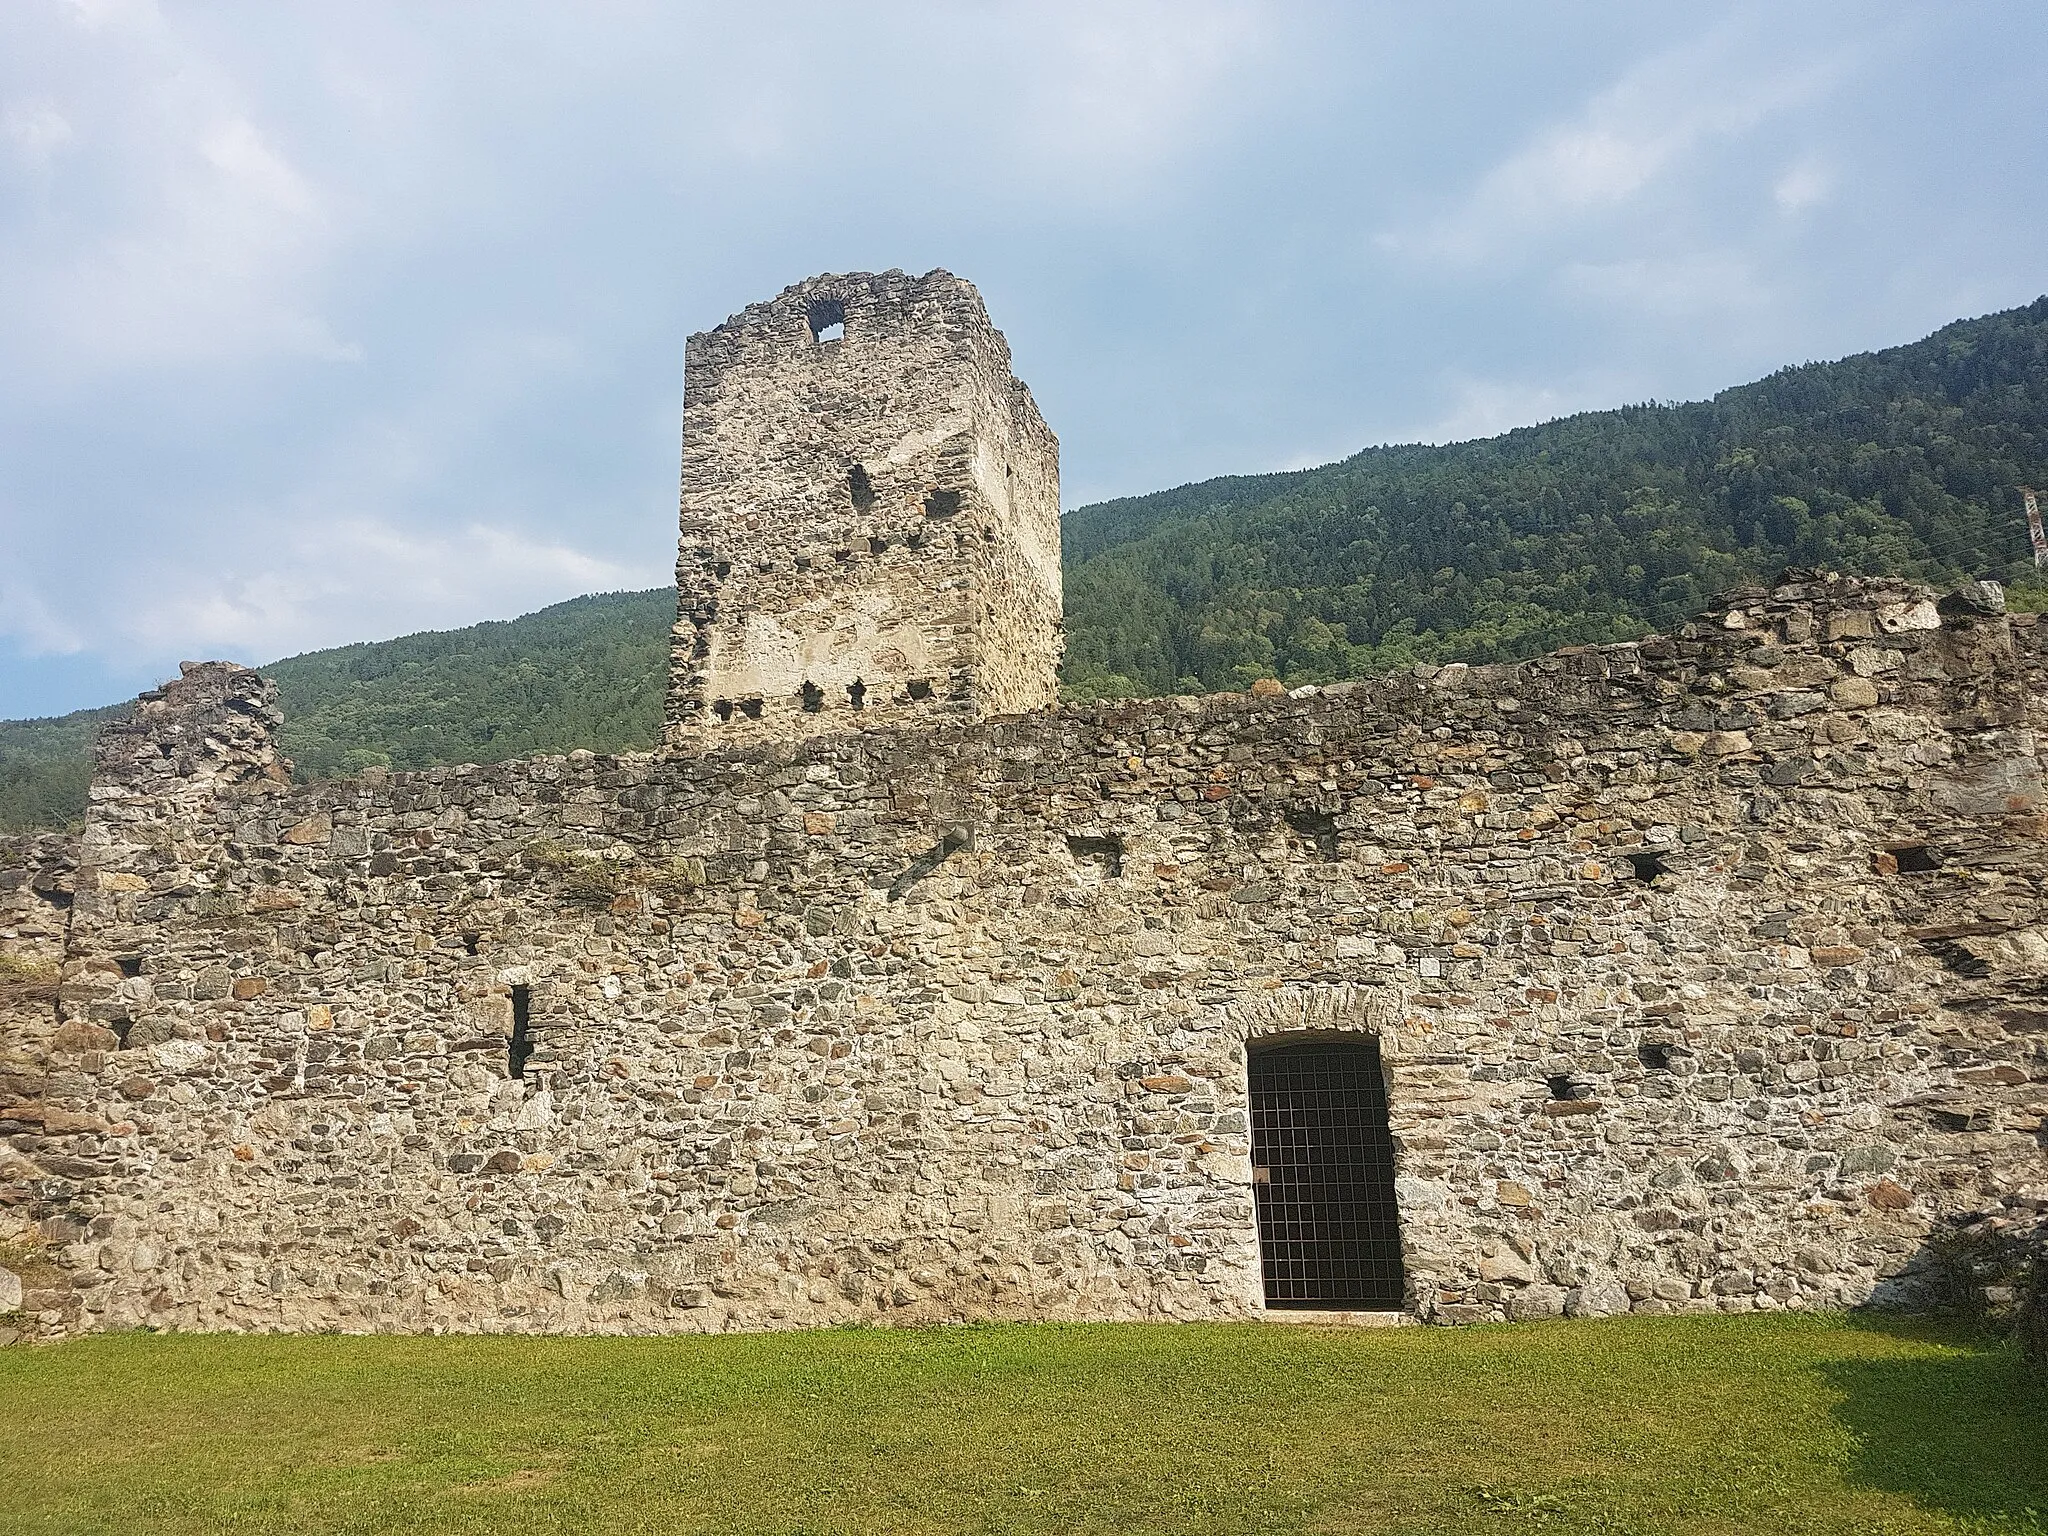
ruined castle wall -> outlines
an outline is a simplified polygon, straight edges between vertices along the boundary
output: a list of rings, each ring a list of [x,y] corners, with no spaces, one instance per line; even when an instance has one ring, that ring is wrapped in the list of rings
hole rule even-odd
[[[74,1310],[68,1269],[45,1254],[45,1190],[74,1170],[67,1166],[63,1113],[45,1107],[92,1096],[92,1085],[68,1069],[59,1055],[57,999],[73,897],[74,841],[58,835],[0,836],[0,1346],[14,1342],[23,1333],[24,1315]]]
[[[1057,444],[1011,371],[1008,349],[971,284],[941,271],[914,278],[896,272],[815,277],[691,340],[686,359],[679,594],[667,741],[680,749],[842,730],[853,711],[872,721],[1013,712],[1052,703],[1059,649]]]
[[[137,800],[100,792],[43,1099],[6,1108],[20,1157],[66,1159],[38,1188],[43,1232],[72,1279],[37,1315],[43,1327],[696,1330],[861,1320],[1250,1316],[1261,1310],[1246,1119],[1245,1044],[1301,1032],[1375,1032],[1389,1073],[1411,1312],[1428,1319],[1827,1305],[1864,1300],[1906,1270],[1935,1218],[2041,1189],[2048,1067],[2037,629],[1965,601],[1948,613],[1899,585],[1814,580],[1755,595],[1673,637],[1485,669],[1456,667],[1284,697],[1159,700],[740,747],[691,758],[555,758],[278,790],[260,731],[218,742],[204,817],[174,794],[159,836]],[[111,791],[182,718],[263,718],[251,674],[187,677],[106,773]]]
[[[1006,379],[1005,397],[989,400],[983,418],[995,423],[976,459],[976,479],[990,512],[977,548],[971,591],[979,610],[975,627],[977,697],[984,714],[1017,714],[1051,707],[1058,702],[1058,665],[1063,649],[1057,442],[1043,422],[1027,389],[1015,379]]]

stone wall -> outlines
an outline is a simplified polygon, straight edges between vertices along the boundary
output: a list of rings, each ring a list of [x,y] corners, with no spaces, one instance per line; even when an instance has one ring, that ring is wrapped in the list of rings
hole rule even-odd
[[[851,713],[874,722],[1028,711],[1054,702],[1061,641],[1057,445],[1024,386],[1011,375],[1008,349],[970,283],[938,270],[915,279],[899,272],[816,276],[690,340],[686,359],[679,593],[667,741],[679,750],[848,729]]]
[[[61,1105],[89,1100],[96,1089],[69,1067],[69,1040],[59,1040],[57,1001],[74,892],[74,846],[67,837],[44,836],[0,837],[0,1346],[16,1341],[27,1317],[48,1313],[53,1322],[76,1313],[68,1269],[50,1255],[45,1220],[53,1208],[44,1200],[73,1173],[97,1173],[97,1165],[69,1164],[71,1126]],[[96,1154],[99,1144],[96,1119],[84,1150]]]
[[[235,669],[195,669],[108,745],[79,862],[61,995],[37,1066],[8,1077],[13,1189],[68,1281],[36,1292],[35,1326],[656,1331],[973,1318],[1233,1318],[1261,1312],[1246,1116],[1247,1043],[1326,1031],[1377,1033],[1388,1073],[1411,1313],[1425,1320],[1853,1304],[1894,1281],[1942,1217],[2048,1195],[2040,631],[1980,587],[1946,600],[1894,583],[1795,574],[1670,636],[1495,668],[1451,667],[1287,696],[1157,700],[760,741],[689,757],[559,758],[283,787],[266,685]]]

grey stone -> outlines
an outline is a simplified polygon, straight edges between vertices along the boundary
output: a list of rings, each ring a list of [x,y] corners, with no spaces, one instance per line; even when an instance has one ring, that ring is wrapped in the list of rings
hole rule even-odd
[[[1508,1301],[1509,1316],[1515,1321],[1523,1321],[1563,1316],[1566,1294],[1561,1288],[1550,1285],[1533,1285],[1516,1292]]]
[[[1602,1317],[1624,1314],[1632,1309],[1630,1294],[1619,1278],[1610,1273],[1603,1272],[1587,1276],[1581,1284],[1566,1294],[1565,1309],[1568,1315],[1584,1317]]]

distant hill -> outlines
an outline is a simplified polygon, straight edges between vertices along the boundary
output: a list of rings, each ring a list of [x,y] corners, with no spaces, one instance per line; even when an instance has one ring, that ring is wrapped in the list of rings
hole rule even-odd
[[[650,748],[660,734],[670,631],[677,609],[673,588],[581,597],[513,620],[310,653],[262,669],[277,682],[285,717],[284,746],[301,774],[314,778],[350,773],[367,766],[411,768],[458,762],[488,762],[584,747],[603,752]]]
[[[2038,598],[2016,486],[2048,485],[2048,297],[2023,308],[1951,325],[1911,346],[1787,369],[1703,402],[1596,411],[1466,444],[1372,448],[1338,464],[1289,474],[1227,478],[1083,508],[1065,518],[1067,691],[1077,697],[1238,688],[1263,675],[1298,684],[1385,671],[1421,659],[1505,660],[1569,644],[1623,639],[1682,619],[1740,580],[1798,563],[1943,581],[1975,573],[2019,582],[2022,602]]]
[[[1317,470],[1217,480],[1079,509],[1065,517],[1067,693],[1077,698],[1239,688],[1264,675],[1295,684],[1369,674],[1427,659],[1507,660],[1568,644],[1626,638],[1680,620],[1738,582],[1799,563],[1944,581],[1982,574],[2008,581],[2017,606],[2048,607],[2048,586],[2034,577],[2015,487],[2048,484],[2048,297],[2026,307],[1954,324],[1911,346],[1788,369],[1701,402],[1596,411],[1466,444],[1376,448]],[[379,763],[404,768],[572,749],[646,749],[658,736],[673,591],[665,588],[576,599],[515,620],[307,654],[272,665],[287,715],[285,744],[303,775],[320,778]],[[0,829],[60,824],[82,809],[90,734],[111,709],[0,725]]]
[[[90,749],[100,723],[125,710],[125,705],[82,711],[51,719],[0,722],[0,834],[62,826],[83,813],[90,774]]]
[[[284,746],[305,778],[332,777],[375,765],[414,768],[454,762],[486,762],[584,747],[602,751],[646,749],[659,735],[674,590],[662,589],[582,597],[512,620],[309,653],[261,669],[277,682],[285,717]],[[0,831],[62,824],[82,813],[92,732],[126,705],[44,720],[0,722]]]

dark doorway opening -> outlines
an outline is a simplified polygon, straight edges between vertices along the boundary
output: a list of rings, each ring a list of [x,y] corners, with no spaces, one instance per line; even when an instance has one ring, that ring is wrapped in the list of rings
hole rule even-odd
[[[1251,1053],[1249,1070],[1256,1207],[1266,1305],[1286,1309],[1385,1310],[1403,1306],[1404,1282],[1387,1101],[1377,1039],[1358,1038],[1275,1046]]]

